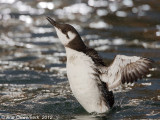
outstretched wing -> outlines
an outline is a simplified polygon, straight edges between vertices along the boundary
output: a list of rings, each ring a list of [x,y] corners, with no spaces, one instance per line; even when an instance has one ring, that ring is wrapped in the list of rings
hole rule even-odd
[[[146,76],[149,72],[149,70],[152,66],[152,61],[150,59],[141,57],[133,56],[132,57],[123,55],[117,55],[114,60],[112,64],[107,68],[103,68],[102,81],[106,82],[110,90],[111,89],[116,88],[118,86],[122,83],[122,84],[127,83],[132,83],[138,79],[140,79]]]

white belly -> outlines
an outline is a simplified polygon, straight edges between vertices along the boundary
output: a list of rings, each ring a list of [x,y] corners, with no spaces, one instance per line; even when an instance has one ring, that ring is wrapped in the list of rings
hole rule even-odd
[[[79,102],[87,111],[91,113],[92,112],[103,113],[107,111],[108,111],[108,107],[106,105],[105,101],[103,101],[101,94],[101,92],[98,87],[97,83],[96,76],[93,75],[95,72],[93,68],[95,67],[92,60],[89,57],[82,53],[75,51],[72,52],[72,54],[67,52],[67,74],[69,81],[71,89],[74,95]]]

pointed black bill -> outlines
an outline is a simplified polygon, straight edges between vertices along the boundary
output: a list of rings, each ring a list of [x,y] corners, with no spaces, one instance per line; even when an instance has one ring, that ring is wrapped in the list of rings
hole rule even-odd
[[[57,25],[57,24],[52,18],[48,17],[46,18],[55,28]]]

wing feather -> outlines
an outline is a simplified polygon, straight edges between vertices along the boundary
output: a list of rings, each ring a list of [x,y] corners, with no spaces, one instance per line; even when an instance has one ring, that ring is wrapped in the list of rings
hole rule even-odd
[[[117,55],[114,60],[112,64],[107,68],[106,69],[107,72],[104,73],[106,73],[105,76],[107,77],[102,77],[102,81],[106,82],[108,85],[109,89],[112,89],[118,86],[122,83],[122,84],[127,83],[132,83],[138,80],[138,79],[142,79],[144,77],[149,73],[149,69],[152,68],[152,63],[153,61],[147,58],[140,57],[134,56],[130,57],[130,56],[121,55]]]
[[[128,78],[127,77],[127,72],[126,68],[123,72],[124,75],[123,76],[122,82],[124,85],[125,82],[125,80],[126,82]]]

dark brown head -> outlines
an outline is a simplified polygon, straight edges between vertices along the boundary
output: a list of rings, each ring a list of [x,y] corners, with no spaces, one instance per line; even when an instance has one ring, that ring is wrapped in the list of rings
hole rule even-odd
[[[47,17],[47,20],[55,27],[58,37],[63,45],[66,47],[70,47],[69,48],[79,51],[83,51],[80,49],[84,49],[85,47],[85,45],[82,40],[80,36],[74,27],[68,24],[61,24],[55,21],[49,17]]]

